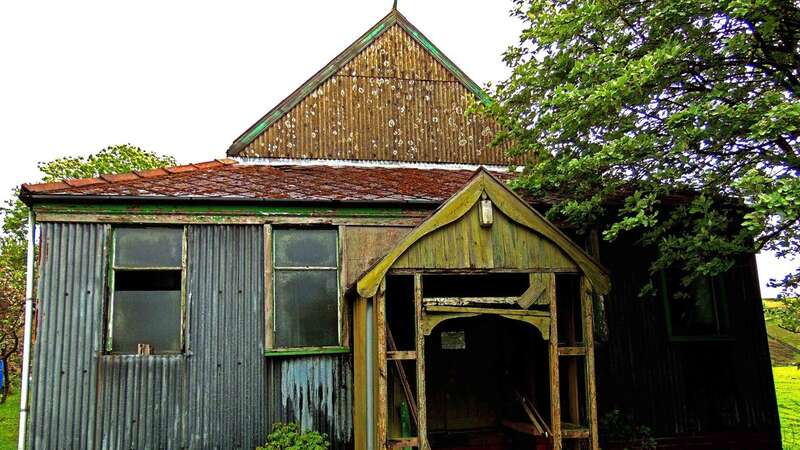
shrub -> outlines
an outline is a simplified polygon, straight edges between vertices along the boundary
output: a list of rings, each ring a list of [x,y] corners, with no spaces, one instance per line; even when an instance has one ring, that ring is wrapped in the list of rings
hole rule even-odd
[[[293,423],[277,423],[273,425],[273,431],[268,435],[266,444],[262,447],[258,447],[258,450],[327,450],[330,445],[326,435],[313,431],[308,431],[302,432],[297,424]]]

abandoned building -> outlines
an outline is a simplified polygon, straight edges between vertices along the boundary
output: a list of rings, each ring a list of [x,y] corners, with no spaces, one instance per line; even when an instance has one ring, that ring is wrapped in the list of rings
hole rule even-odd
[[[779,423],[754,257],[744,256],[726,275],[696,282],[687,298],[672,295],[679,285],[665,272],[656,299],[638,297],[654,252],[625,239],[611,243],[553,225],[541,213],[548,204],[508,189],[509,165],[523,161],[490,144],[498,127],[488,119],[464,113],[473,100],[492,100],[400,13],[394,10],[235,140],[224,159],[169,168],[22,186],[21,198],[31,207],[40,231],[39,266],[26,440],[29,449],[250,449],[264,443],[273,423],[290,422],[327,434],[333,449],[609,449],[652,436],[661,448],[780,449]]]

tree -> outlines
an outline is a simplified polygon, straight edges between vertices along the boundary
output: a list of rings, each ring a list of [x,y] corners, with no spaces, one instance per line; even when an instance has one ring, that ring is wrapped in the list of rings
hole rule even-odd
[[[15,190],[0,212],[2,219],[2,233],[0,237],[0,358],[8,369],[14,356],[19,354],[21,349],[24,303],[28,208],[17,198],[19,192]],[[44,175],[43,181],[48,182],[71,178],[80,178],[95,177],[102,174],[117,173],[157,168],[176,164],[174,157],[158,155],[128,144],[107,147],[87,157],[68,157],[38,164],[38,168]],[[8,393],[7,388],[2,394],[3,401]]]
[[[516,186],[559,198],[547,214],[581,226],[601,222],[606,240],[613,240],[625,232],[635,232],[641,243],[658,247],[658,257],[649,269],[653,272],[672,266],[684,267],[684,285],[700,275],[714,276],[730,268],[737,254],[765,249],[786,256],[800,252],[800,100],[800,9],[790,0],[515,0],[514,14],[526,24],[518,45],[507,49],[503,57],[513,73],[493,89],[495,102],[485,110],[504,126],[496,140],[513,142],[513,153],[530,155]],[[783,288],[786,295],[798,294],[800,269],[773,283]],[[666,199],[682,197],[680,204],[667,206]]]

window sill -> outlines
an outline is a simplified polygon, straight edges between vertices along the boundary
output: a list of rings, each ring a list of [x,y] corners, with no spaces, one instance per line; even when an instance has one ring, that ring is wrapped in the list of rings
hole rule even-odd
[[[285,348],[269,349],[265,350],[264,355],[268,357],[293,356],[318,355],[333,354],[339,354],[348,353],[352,350],[348,347],[334,346],[332,347],[312,347],[290,348]]]

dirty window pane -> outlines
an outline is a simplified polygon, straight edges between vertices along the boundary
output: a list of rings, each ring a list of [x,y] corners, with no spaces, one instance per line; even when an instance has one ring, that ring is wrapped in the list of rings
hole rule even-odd
[[[157,290],[139,291],[133,290],[121,291],[117,290],[114,295],[113,314],[112,353],[137,353],[137,344],[151,344],[153,353],[181,352],[180,320],[181,316],[181,290]]]
[[[729,322],[726,298],[722,276],[714,277],[698,277],[688,286],[682,286],[679,274],[662,272],[662,289],[667,293],[665,300],[668,304],[673,336],[697,337],[726,335],[729,331]]]
[[[183,229],[179,228],[144,227],[142,228],[115,228],[114,233],[114,251],[114,267],[181,267]]]
[[[338,279],[336,270],[277,270],[275,274],[275,346],[282,347],[332,346],[338,344]]]
[[[273,234],[274,244],[274,259],[276,267],[336,267],[337,254],[336,245],[337,234],[336,230],[316,229],[276,229]]]

